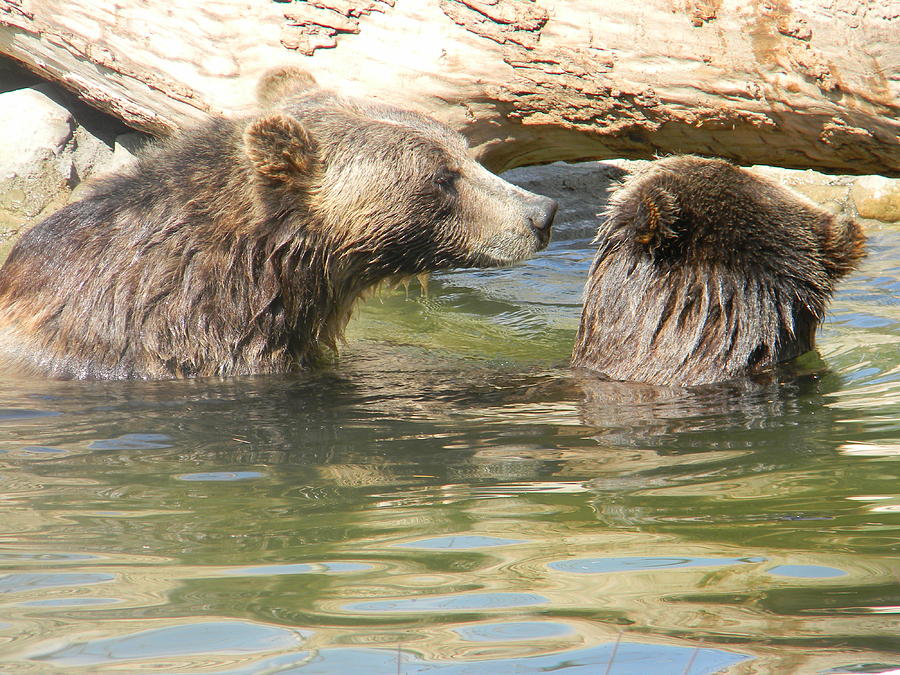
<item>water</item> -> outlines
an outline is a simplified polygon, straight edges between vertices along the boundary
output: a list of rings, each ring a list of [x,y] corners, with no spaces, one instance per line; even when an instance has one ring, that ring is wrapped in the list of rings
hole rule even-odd
[[[388,292],[367,303],[353,322],[340,364],[306,376],[149,383],[89,383],[4,379],[0,386],[0,668],[3,675],[82,673],[262,674],[353,673],[540,673],[640,675],[651,673],[868,673],[900,668],[897,537],[900,442],[900,228],[871,229],[871,254],[861,271],[842,286],[819,338],[819,353],[769,385],[712,387],[690,393],[577,378],[564,367],[578,322],[580,291],[591,255],[590,223],[573,205],[564,214],[552,248],[528,264],[507,270],[455,272],[430,279],[425,296],[417,286]]]

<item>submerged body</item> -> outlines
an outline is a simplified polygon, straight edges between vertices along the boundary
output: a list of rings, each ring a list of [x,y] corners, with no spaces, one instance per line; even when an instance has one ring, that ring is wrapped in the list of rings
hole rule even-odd
[[[850,272],[864,255],[865,238],[857,222],[827,212],[790,190],[722,160],[682,156],[660,160],[625,180],[612,196],[606,217],[597,234],[599,245],[585,289],[584,307],[573,355],[573,365],[598,372],[609,379],[664,385],[697,385],[751,375],[798,356],[814,348],[814,335],[838,280]]]
[[[22,236],[0,272],[0,359],[7,367],[62,378],[154,378],[287,372],[310,366],[340,337],[355,301],[368,289],[389,278],[451,268],[505,265],[521,260],[547,245],[556,202],[520,189],[487,172],[470,157],[463,137],[433,120],[409,111],[345,99],[320,90],[297,91],[283,72],[272,78],[274,88],[288,95],[278,97],[277,109],[241,120],[218,119],[179,136],[142,156],[132,170],[99,183],[88,197],[61,210]]]

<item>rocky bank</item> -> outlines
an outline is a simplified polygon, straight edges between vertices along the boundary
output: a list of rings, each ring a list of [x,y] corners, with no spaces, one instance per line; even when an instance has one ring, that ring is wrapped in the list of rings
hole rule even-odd
[[[0,247],[6,249],[20,231],[38,222],[68,202],[78,199],[93,178],[116,170],[128,162],[149,137],[133,131],[116,119],[92,109],[58,86],[43,81],[7,61],[0,60]]]

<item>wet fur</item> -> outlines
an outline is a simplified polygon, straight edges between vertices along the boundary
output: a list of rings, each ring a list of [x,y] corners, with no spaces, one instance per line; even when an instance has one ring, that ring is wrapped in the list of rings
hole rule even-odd
[[[344,99],[311,87],[307,75],[292,90],[287,72],[263,82],[260,94],[269,111],[241,120],[215,119],[144,154],[130,171],[98,183],[89,197],[67,206],[22,236],[0,272],[0,351],[5,366],[60,378],[157,378],[287,372],[311,366],[336,345],[359,295],[386,280],[445,268],[505,264],[518,260],[545,246],[555,204],[490,176],[469,157],[463,137],[430,119],[410,112]]]
[[[857,222],[831,214],[785,188],[724,161],[685,156],[660,160],[626,180],[614,193],[597,237],[599,247],[586,284],[584,307],[573,356],[573,366],[594,370],[611,379],[643,382],[659,385],[696,385],[751,375],[812,350],[816,331],[838,280],[850,272],[864,255],[865,238]]]

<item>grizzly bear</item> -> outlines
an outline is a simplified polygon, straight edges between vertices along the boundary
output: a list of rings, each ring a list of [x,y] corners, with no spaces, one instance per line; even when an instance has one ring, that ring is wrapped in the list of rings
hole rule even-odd
[[[314,364],[339,339],[357,298],[384,280],[451,268],[500,266],[518,262],[546,246],[557,203],[509,184],[473,161],[462,136],[427,116],[389,106],[345,98],[317,88],[310,76],[287,69],[274,72],[261,84],[260,99],[275,107],[242,119],[214,119],[145,153],[131,170],[99,182],[88,197],[69,205],[21,236],[0,273],[0,362],[30,373],[63,378],[158,378],[291,372]]]
[[[586,283],[582,317],[571,364],[597,372],[610,379],[662,385],[692,386],[751,375],[813,349],[815,332],[838,280],[850,272],[864,255],[865,238],[858,224],[849,218],[832,215],[792,191],[723,160],[680,155],[660,160],[627,178],[614,192],[596,239],[600,243]]]

